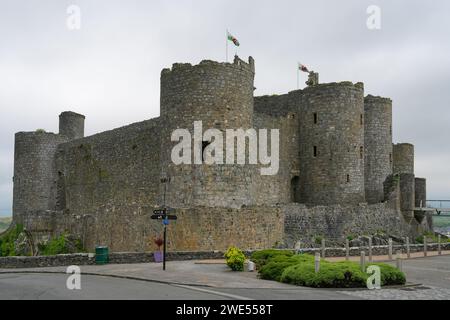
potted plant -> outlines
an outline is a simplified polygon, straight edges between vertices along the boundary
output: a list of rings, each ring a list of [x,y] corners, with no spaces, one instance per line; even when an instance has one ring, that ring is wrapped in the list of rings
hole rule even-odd
[[[157,262],[162,262],[163,260],[163,254],[161,250],[161,246],[163,245],[163,239],[160,237],[158,237],[153,240],[153,241],[156,245],[158,248],[158,250],[154,252],[154,261]]]

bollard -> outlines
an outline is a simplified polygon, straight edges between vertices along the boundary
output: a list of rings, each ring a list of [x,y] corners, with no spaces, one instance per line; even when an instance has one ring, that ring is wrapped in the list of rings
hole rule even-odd
[[[322,253],[321,251],[322,258],[325,258],[325,239],[322,239],[321,241]]]
[[[388,256],[389,260],[392,260],[393,244],[392,240],[390,237],[388,242],[389,244],[388,252]]]
[[[361,251],[360,262],[361,269],[364,273],[365,271],[365,251]]]
[[[349,244],[349,240],[347,237],[345,245],[346,253],[346,261],[350,260],[349,259],[350,249]]]
[[[442,255],[441,246],[441,236],[439,233],[438,238],[438,255]]]
[[[372,262],[372,237],[369,237],[369,249],[368,247],[369,253],[369,262]]]
[[[406,244],[407,258],[410,259],[410,248],[409,237],[406,237]]]
[[[320,269],[320,253],[316,252],[315,255],[315,273],[318,273]]]
[[[424,253],[424,257],[427,257],[427,238],[428,237],[424,236],[423,241],[423,247]]]
[[[402,271],[402,267],[401,252],[399,249],[396,253],[396,266],[398,270]]]

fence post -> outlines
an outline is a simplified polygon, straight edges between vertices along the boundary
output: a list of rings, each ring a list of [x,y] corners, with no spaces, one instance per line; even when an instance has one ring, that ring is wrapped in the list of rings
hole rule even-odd
[[[406,237],[406,244],[407,258],[410,259],[410,248],[409,237]]]
[[[322,254],[322,258],[325,258],[325,239],[323,239],[321,240]]]
[[[441,247],[441,236],[439,233],[438,238],[438,255],[441,255],[442,254]]]
[[[423,247],[424,253],[424,257],[427,257],[427,238],[428,237],[424,236],[423,241]]]
[[[369,262],[372,262],[372,237],[369,237],[369,249],[368,247],[369,253]]]
[[[396,266],[398,270],[402,271],[402,265],[401,256],[401,252],[399,249],[396,253]]]
[[[388,252],[388,256],[389,260],[392,260],[393,244],[392,240],[393,239],[389,238],[388,243],[389,243]]]
[[[346,259],[348,262],[349,258],[350,250],[349,244],[349,240],[347,237],[345,245],[346,253]]]
[[[361,251],[360,262],[361,269],[364,273],[365,271],[365,251]]]
[[[318,273],[320,269],[320,253],[316,252],[315,255],[315,273]]]

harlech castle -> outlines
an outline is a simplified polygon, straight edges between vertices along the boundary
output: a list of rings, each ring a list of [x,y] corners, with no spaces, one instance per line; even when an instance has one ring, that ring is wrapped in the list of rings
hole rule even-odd
[[[145,251],[149,249],[149,240],[161,234],[162,222],[150,218],[153,210],[164,205],[174,208],[178,218],[168,226],[168,250],[222,250],[233,244],[244,249],[291,247],[319,236],[328,239],[344,239],[349,236],[369,235],[380,233],[399,236],[414,236],[433,227],[430,216],[424,213],[426,194],[426,180],[414,176],[414,146],[408,143],[392,144],[392,103],[390,99],[365,94],[363,83],[344,82],[320,84],[316,73],[311,73],[307,88],[280,95],[254,97],[255,64],[251,56],[247,63],[236,56],[233,63],[222,63],[206,60],[196,65],[178,63],[161,71],[160,117],[147,120],[90,136],[84,137],[85,116],[69,111],[59,115],[59,133],[37,132],[17,132],[15,137],[13,209],[13,223],[21,223],[34,237],[44,237],[68,232],[81,239],[85,247],[90,250],[97,245],[107,245],[114,251]],[[174,164],[170,157],[174,144],[170,135],[177,128],[192,129],[194,121],[202,121],[203,128],[227,129],[254,128],[279,129],[279,169],[276,175],[260,175],[261,164]]]

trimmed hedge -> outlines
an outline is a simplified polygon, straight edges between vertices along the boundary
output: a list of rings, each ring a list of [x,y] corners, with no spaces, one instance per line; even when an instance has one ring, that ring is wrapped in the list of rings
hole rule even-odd
[[[267,249],[267,250],[256,251],[251,254],[250,260],[254,262],[257,268],[258,269],[262,268],[267,262],[268,260],[279,256],[290,257],[294,255],[294,251],[290,250]]]
[[[268,280],[272,280],[302,286],[322,288],[347,288],[366,287],[367,278],[371,276],[361,270],[359,263],[345,261],[332,263],[321,259],[320,271],[315,274],[314,260],[314,256],[307,254],[291,254],[285,251],[263,250],[253,254],[251,259],[259,258],[258,263],[262,266],[258,269],[260,278]],[[380,266],[381,276],[381,285],[403,285],[406,281],[405,276],[401,271],[390,265],[382,263],[370,263],[366,266],[375,265]]]

